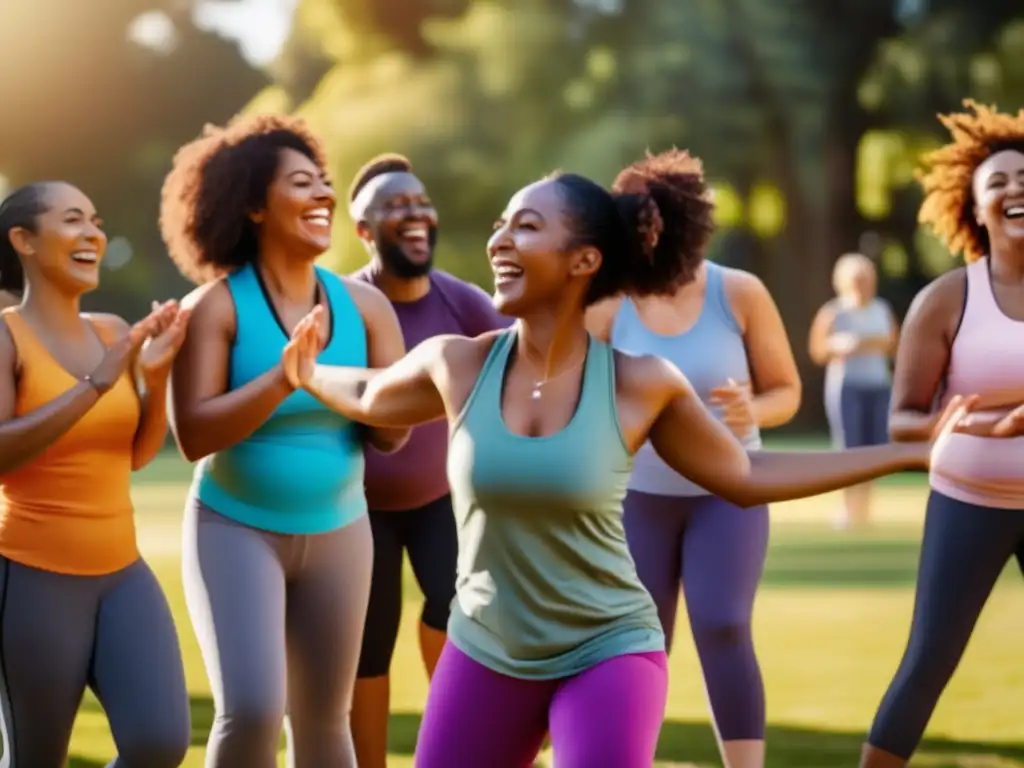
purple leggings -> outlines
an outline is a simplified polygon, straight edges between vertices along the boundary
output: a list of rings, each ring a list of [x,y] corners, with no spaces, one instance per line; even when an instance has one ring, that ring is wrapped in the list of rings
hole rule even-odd
[[[754,601],[766,557],[769,532],[768,510],[766,506],[743,509],[714,496],[684,497],[663,496],[630,491],[625,499],[624,520],[628,543],[641,579],[656,602],[666,638],[667,647],[671,647],[681,581],[694,640],[701,663],[713,716],[722,741],[765,738],[765,700],[763,683],[752,640],[751,623]]]
[[[593,768],[606,765],[618,768],[650,768],[653,762],[667,699],[667,656],[662,652],[631,654],[611,658],[573,677],[553,680],[527,680],[502,675],[469,658],[449,642],[445,645],[430,686],[414,760],[415,768],[529,768],[549,731],[559,768]]]

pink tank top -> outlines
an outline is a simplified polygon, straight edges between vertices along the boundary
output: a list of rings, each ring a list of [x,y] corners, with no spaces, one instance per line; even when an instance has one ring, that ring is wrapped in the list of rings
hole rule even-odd
[[[1005,315],[996,303],[989,272],[989,259],[985,257],[967,265],[967,297],[961,324],[951,350],[943,406],[953,395],[1006,395],[1010,402],[1024,403],[1024,321],[1014,320]],[[989,507],[1024,510],[1024,438],[988,438],[962,434],[954,434],[932,454],[930,485],[935,491],[963,502]]]

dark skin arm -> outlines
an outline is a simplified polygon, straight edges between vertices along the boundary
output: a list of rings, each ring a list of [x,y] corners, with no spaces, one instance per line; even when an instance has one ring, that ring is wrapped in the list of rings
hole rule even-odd
[[[894,441],[903,442],[927,439],[933,433],[939,414],[934,410],[935,402],[947,370],[952,343],[962,314],[966,292],[966,274],[964,269],[957,269],[943,275],[921,290],[913,301],[906,316],[896,357],[889,422],[890,438]]]
[[[345,284],[362,317],[366,328],[368,365],[369,369],[385,369],[405,356],[404,338],[395,310],[384,294],[372,285],[357,280],[345,279]],[[411,430],[404,428],[393,428],[377,427],[364,430],[366,441],[379,451],[386,453],[397,451],[407,442]]]
[[[206,456],[242,442],[264,423],[292,391],[281,366],[277,366],[239,388],[228,391],[229,358],[236,330],[234,305],[227,286],[220,281],[204,286],[190,294],[181,304],[191,311],[187,335],[175,360],[171,378],[171,427],[181,452],[188,461],[195,462]]]
[[[716,495],[744,508],[763,504],[811,496],[853,485],[895,472],[926,466],[930,449],[930,443],[879,446],[845,451],[783,452],[758,451],[748,454],[726,428],[703,405],[689,383],[675,367],[663,360],[652,357],[625,358],[618,363],[620,419],[631,448],[634,452],[648,435],[659,456],[676,471]]]

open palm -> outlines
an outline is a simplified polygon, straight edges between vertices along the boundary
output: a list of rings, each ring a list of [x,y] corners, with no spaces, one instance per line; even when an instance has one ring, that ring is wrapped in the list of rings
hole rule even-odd
[[[312,377],[318,355],[321,350],[320,333],[323,314],[323,307],[317,306],[296,325],[282,353],[282,365],[290,386],[295,389],[304,388],[308,385]]]
[[[190,311],[179,308],[177,302],[172,300],[160,305],[154,303],[153,311],[146,321],[148,325],[148,335],[140,350],[138,363],[140,372],[148,385],[165,379],[169,373],[175,357],[183,342],[186,335]]]

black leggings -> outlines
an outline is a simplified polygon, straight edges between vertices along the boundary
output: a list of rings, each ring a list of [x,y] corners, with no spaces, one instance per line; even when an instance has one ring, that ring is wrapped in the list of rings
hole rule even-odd
[[[446,630],[452,601],[455,595],[456,566],[458,549],[456,529],[450,496],[447,495],[418,509],[403,511],[370,511],[369,515],[374,539],[374,557],[370,596],[358,673],[359,678],[380,677],[388,674],[397,638],[402,610],[402,586],[403,550],[408,551],[412,569],[425,598],[421,621],[428,627],[442,632]]]
[[[988,508],[961,502],[932,491],[928,500],[910,637],[901,663],[876,715],[868,740],[871,745],[908,760],[917,748],[941,694],[956,669],[982,609],[1009,559],[1016,555],[1019,562],[1024,551],[1024,510]]]
[[[0,705],[7,752],[0,764],[14,768],[60,768],[65,765],[73,724],[86,687],[93,689],[108,718],[118,752],[111,768],[174,768],[183,762],[190,740],[190,712],[177,633],[166,599],[153,573],[142,559],[115,573],[98,576],[79,576],[55,573],[22,565],[0,557]]]

